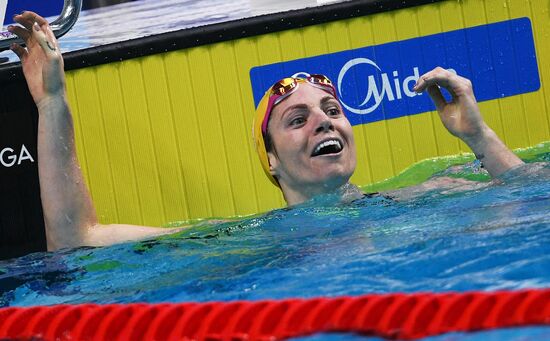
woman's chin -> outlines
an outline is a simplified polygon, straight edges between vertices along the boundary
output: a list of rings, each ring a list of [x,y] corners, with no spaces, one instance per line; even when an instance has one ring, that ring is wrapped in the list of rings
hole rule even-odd
[[[329,172],[325,172],[319,176],[319,182],[318,180],[319,185],[328,190],[334,190],[339,188],[347,183],[353,173],[348,171],[342,170],[333,170]]]

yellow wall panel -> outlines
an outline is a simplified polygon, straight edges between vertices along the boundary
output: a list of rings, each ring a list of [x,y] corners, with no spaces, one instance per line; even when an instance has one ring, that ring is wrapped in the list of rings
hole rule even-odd
[[[256,44],[257,52],[258,57],[262,64],[266,64],[278,62],[282,59],[282,52],[281,52],[279,40],[277,35],[266,35],[253,38]]]
[[[187,211],[190,217],[212,216],[212,210],[208,185],[206,180],[207,176],[202,147],[202,138],[198,128],[200,117],[195,105],[195,92],[190,80],[190,68],[187,53],[182,51],[167,54],[164,60],[168,85],[168,90],[175,128],[174,132],[178,149],[178,165],[181,169],[187,205]]]
[[[338,21],[327,24],[325,30],[325,35],[327,47],[329,52],[336,52],[351,49],[350,42],[348,27],[348,23],[343,21]]]
[[[96,206],[99,218],[104,221],[117,220],[117,210],[113,187],[114,186],[110,167],[109,149],[107,143],[103,119],[102,106],[98,91],[97,76],[97,69],[81,69],[74,73],[74,88],[77,100],[77,110],[79,115],[82,140],[86,150],[88,150],[84,157],[80,157],[81,162],[87,163],[88,175],[88,180],[92,197],[101,199],[96,201]]]
[[[547,140],[550,133],[550,106],[549,91],[544,85],[550,83],[550,44],[548,44],[550,37],[550,2],[530,1],[526,4],[520,2],[508,1],[507,4],[512,17],[521,17],[526,16],[531,18],[536,48],[537,58],[539,68],[542,87],[538,92],[524,95],[525,111],[527,114],[527,126],[529,131],[530,141],[530,145],[543,140]]]
[[[148,225],[158,225],[160,221],[165,219],[162,204],[162,196],[160,186],[160,176],[155,155],[157,148],[154,143],[150,122],[149,106],[145,92],[145,88],[140,60],[130,60],[121,63],[119,67],[119,74],[123,91],[122,98],[125,104],[128,129],[132,152],[132,158],[136,179],[136,185],[143,219],[142,223]],[[117,160],[113,160],[113,167],[116,167]],[[125,221],[118,221],[125,224]]]
[[[550,29],[549,2],[545,0],[465,0],[449,1],[236,40],[156,55],[69,72],[67,78],[68,97],[75,115],[76,142],[82,166],[102,223],[114,222],[159,225],[170,221],[217,216],[245,215],[284,206],[282,195],[265,177],[257,159],[250,135],[254,109],[249,72],[256,66],[397,41],[521,17],[529,17],[532,21],[542,88],[536,92],[480,103],[480,108],[487,123],[512,147],[524,147],[550,139],[550,102],[545,84],[550,81]],[[415,162],[425,158],[469,151],[465,145],[446,131],[435,111],[411,116],[354,126],[358,158],[357,170],[351,180],[362,185],[389,178]]]
[[[186,200],[185,195],[181,195],[182,191],[182,175],[181,168],[178,161],[179,155],[174,130],[178,128],[174,123],[167,84],[165,68],[162,55],[155,55],[142,61],[141,68],[143,72],[143,78],[145,93],[149,114],[149,123],[151,127],[152,138],[155,146],[155,155],[157,171],[160,175],[159,180],[161,199],[163,206],[163,215],[165,220],[175,220],[181,217],[181,212],[179,216],[174,213],[186,206]]]
[[[141,223],[141,207],[137,193],[137,182],[133,165],[129,131],[126,121],[125,109],[118,70],[119,65],[113,64],[108,64],[97,69],[96,75],[97,79],[97,84],[102,84],[98,88],[98,92],[106,140],[107,154],[109,161],[106,167],[112,180],[111,188],[114,198],[114,202],[117,212],[116,221],[120,221],[136,223]],[[119,209],[124,206],[124,210]]]
[[[289,60],[302,58],[306,56],[303,42],[302,37],[299,30],[291,30],[282,32],[281,33],[278,38],[278,47],[281,53],[280,56],[283,60]]]
[[[311,26],[298,30],[302,35],[303,45],[307,55],[312,56],[323,54],[328,52],[328,47],[326,41],[326,33],[324,25],[314,25],[316,26]],[[267,64],[266,62],[261,64]]]
[[[248,146],[247,161],[251,168],[251,172],[253,184],[253,192],[247,193],[239,200],[249,200],[253,197],[256,202],[258,212],[269,210],[282,205],[284,201],[278,189],[265,180],[266,177],[259,165],[258,156],[257,158],[251,136],[254,107],[249,105],[253,102],[252,91],[247,91],[251,86],[249,76],[250,67],[254,65],[259,65],[259,55],[257,51],[257,44],[256,39],[243,39],[234,42],[234,51],[238,81],[237,86],[240,90],[240,107],[235,108],[240,112],[235,115],[240,115],[244,123],[243,134],[247,137],[244,146]],[[239,212],[236,214],[246,214],[250,212]]]
[[[212,215],[217,216],[226,216],[235,213],[235,204],[231,190],[231,184],[228,180],[229,176],[227,150],[231,146],[225,144],[220,118],[219,96],[216,91],[215,76],[212,67],[211,50],[207,47],[200,47],[189,51],[190,79],[194,89],[196,110],[199,114],[198,127],[201,136],[203,156],[205,163],[207,179],[206,179],[212,207]]]
[[[216,94],[218,99],[222,132],[226,147],[227,163],[231,185],[233,199],[235,203],[235,212],[253,212],[258,209],[257,202],[255,196],[252,172],[253,165],[249,156],[252,152],[250,142],[251,123],[244,119],[243,111],[245,107],[241,101],[241,93],[245,88],[238,81],[236,64],[238,63],[235,56],[233,42],[214,45],[211,50],[213,63],[212,64],[216,82]],[[238,200],[247,196],[250,200]],[[253,116],[250,111],[248,116]]]
[[[363,161],[369,164],[370,169],[372,176],[372,180],[375,182],[388,178],[388,174],[395,174],[395,169],[393,163],[393,159],[391,156],[391,147],[388,143],[388,134],[385,121],[378,121],[367,125],[363,125],[362,129],[366,138],[367,150],[368,148],[370,159]],[[363,154],[361,144],[356,142],[358,158],[360,159]],[[354,179],[360,175],[354,174],[352,181],[359,183],[361,183]],[[354,128],[354,132],[362,128]]]

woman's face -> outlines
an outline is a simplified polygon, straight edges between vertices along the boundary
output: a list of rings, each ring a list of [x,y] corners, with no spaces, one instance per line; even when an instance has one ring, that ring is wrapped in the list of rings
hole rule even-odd
[[[347,182],[353,173],[356,165],[355,147],[353,133],[350,123],[344,115],[339,102],[327,92],[307,83],[301,83],[295,92],[281,102],[273,109],[269,123],[268,130],[272,138],[273,150],[268,155],[273,175],[276,176],[286,197],[288,191],[302,192],[307,200],[312,196],[339,188]]]

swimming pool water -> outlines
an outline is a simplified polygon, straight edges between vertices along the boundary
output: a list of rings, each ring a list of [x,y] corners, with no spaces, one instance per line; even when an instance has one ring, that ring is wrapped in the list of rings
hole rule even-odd
[[[90,302],[103,303],[203,301],[351,295],[396,292],[490,290],[550,287],[550,152],[538,156],[533,163],[510,172],[504,176],[501,184],[460,182],[452,189],[416,187],[392,194],[403,199],[390,199],[383,196],[368,197],[346,204],[336,204],[325,198],[310,205],[279,210],[245,219],[225,221],[205,220],[176,235],[149,241],[122,244],[103,248],[82,248],[51,253],[39,253],[0,263],[0,306],[24,306]],[[516,335],[549,335],[547,329],[523,328]],[[430,182],[445,183],[450,174],[448,170],[435,175]],[[351,335],[320,335],[314,339],[336,339]],[[501,339],[515,339],[511,330],[495,332],[504,333]],[[467,164],[458,173],[473,168]],[[478,339],[488,339],[481,332]]]
[[[484,331],[473,333],[451,333],[438,336],[422,338],[423,341],[499,341],[503,340],[512,341],[544,341],[550,339],[550,327],[531,327],[529,328],[510,328],[488,331]],[[369,341],[381,340],[383,339],[371,337],[367,338],[359,335],[347,333],[336,333],[334,334],[322,334],[305,337],[295,338],[291,340],[296,341]]]

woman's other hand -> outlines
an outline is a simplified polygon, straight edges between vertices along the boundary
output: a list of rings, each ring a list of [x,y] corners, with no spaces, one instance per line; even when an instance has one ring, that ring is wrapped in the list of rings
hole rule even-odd
[[[8,27],[9,31],[15,34],[24,41],[26,48],[14,42],[10,48],[21,60],[23,72],[31,94],[38,108],[40,108],[41,103],[48,98],[58,96],[64,97],[65,93],[65,87],[64,66],[62,57],[57,40],[54,35],[47,21],[36,13],[30,11],[26,11],[21,14],[14,16],[14,21],[22,26],[13,25]]]

